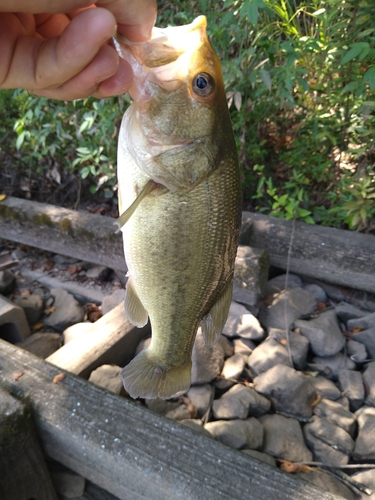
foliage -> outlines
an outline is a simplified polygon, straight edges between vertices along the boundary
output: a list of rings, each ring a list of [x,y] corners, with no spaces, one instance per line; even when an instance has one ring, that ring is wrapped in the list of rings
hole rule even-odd
[[[176,25],[190,22],[199,12],[207,15],[209,36],[222,61],[224,79],[242,168],[245,204],[247,208],[286,218],[297,218],[306,222],[370,231],[375,228],[374,190],[375,90],[375,23],[372,0],[222,0],[197,0],[174,3],[160,0],[158,25]],[[93,99],[64,103],[37,98],[20,91],[13,93],[0,93],[0,115],[4,102],[11,111],[0,120],[1,134],[14,128],[16,134],[7,146],[17,148],[33,172],[43,171],[78,172],[82,179],[90,179],[91,189],[111,197],[115,184],[116,147],[118,127],[127,102],[125,97],[97,101]]]

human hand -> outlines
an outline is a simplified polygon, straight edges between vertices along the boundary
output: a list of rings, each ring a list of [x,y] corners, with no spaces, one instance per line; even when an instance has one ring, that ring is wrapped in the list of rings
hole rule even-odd
[[[117,31],[133,41],[141,41],[149,39],[156,16],[156,0],[100,0],[94,4],[89,0],[55,0],[51,3],[47,0],[0,0],[0,89],[13,88],[24,88],[37,95],[56,99],[69,100],[86,97],[90,95],[101,98],[126,92],[132,81],[132,72],[129,64],[118,56],[114,48],[108,41]]]

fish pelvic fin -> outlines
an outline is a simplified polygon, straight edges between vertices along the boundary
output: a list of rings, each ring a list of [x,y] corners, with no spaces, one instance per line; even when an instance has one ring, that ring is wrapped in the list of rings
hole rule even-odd
[[[213,306],[207,315],[202,318],[201,325],[202,333],[205,343],[208,348],[212,347],[220,337],[228,316],[232,298],[233,284],[233,278],[227,286],[222,294]]]
[[[129,277],[126,287],[124,303],[125,307],[125,312],[127,317],[132,324],[137,327],[140,328],[146,325],[148,321],[148,313],[144,307],[135,290],[132,281]]]
[[[166,367],[165,363],[161,363],[159,359],[151,354],[149,348],[140,352],[120,373],[125,389],[133,399],[140,398],[156,399],[154,398],[167,399],[182,394],[188,390],[191,384],[191,362],[178,367]]]
[[[118,217],[114,223],[118,228],[116,232],[120,231],[122,227],[126,224],[137,208],[144,197],[159,186],[157,183],[152,180],[149,180],[139,193],[136,198],[128,208]]]

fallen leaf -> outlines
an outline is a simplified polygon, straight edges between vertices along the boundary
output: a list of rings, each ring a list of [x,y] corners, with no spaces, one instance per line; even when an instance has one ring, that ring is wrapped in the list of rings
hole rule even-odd
[[[48,315],[54,312],[55,312],[56,308],[55,306],[49,306],[51,307],[47,307],[44,311],[45,314]]]
[[[327,305],[326,303],[319,301],[317,303],[317,310],[320,311],[326,309]]]
[[[7,195],[5,194],[0,194],[0,202],[4,201],[6,199]]]
[[[317,405],[319,404],[322,399],[322,395],[320,394],[318,394],[315,400],[311,403],[310,407],[313,408]]]
[[[91,303],[87,303],[84,307],[86,314],[87,312],[87,317],[90,322],[94,322],[101,318],[102,316],[102,312],[100,308],[95,304]]]
[[[349,330],[352,334],[360,333],[358,332],[363,331],[363,328],[359,327],[355,327]]]
[[[82,268],[81,266],[71,265],[73,266],[68,267],[67,272],[71,275],[75,274],[83,269]]]
[[[56,384],[61,381],[65,379],[65,374],[61,373],[57,375],[53,378],[53,384]]]
[[[51,270],[54,266],[54,262],[51,260],[50,260],[46,262],[44,266],[44,270],[47,271]]]
[[[280,469],[288,473],[308,472],[312,472],[313,470],[310,466],[302,464],[294,463],[287,460],[282,459],[278,459],[278,460],[280,464]]]
[[[44,324],[42,322],[39,322],[35,323],[32,327],[33,331],[37,331],[43,328]]]
[[[288,343],[286,338],[282,338],[284,339],[279,339],[279,343],[284,346],[287,346]]]
[[[186,406],[190,414],[190,418],[194,419],[197,415],[197,410],[189,398],[183,396],[179,398],[180,402],[184,403]]]
[[[28,289],[22,289],[21,292],[21,296],[29,296],[31,295],[31,291]]]
[[[24,372],[22,371],[15,373],[12,377],[13,380],[16,381],[21,377],[23,376]]]

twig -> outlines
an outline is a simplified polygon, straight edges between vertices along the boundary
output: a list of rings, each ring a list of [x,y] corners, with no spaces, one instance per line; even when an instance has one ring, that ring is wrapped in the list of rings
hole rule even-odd
[[[361,492],[366,494],[370,496],[373,492],[370,488],[363,484],[358,482],[350,476],[349,476],[343,472],[336,470],[335,471],[327,470],[327,472],[338,478],[349,487],[353,487],[357,489]]]
[[[307,461],[305,462],[294,462],[295,465],[304,465],[322,467],[326,467],[336,469],[371,469],[375,468],[375,464],[356,464],[336,465],[328,464],[323,462]]]
[[[290,272],[290,263],[293,243],[295,228],[296,217],[293,218],[292,228],[290,240],[287,257],[286,270],[285,285],[285,289],[287,289],[289,276]],[[285,330],[286,334],[286,338],[287,348],[290,364],[293,369],[294,367],[291,351],[290,345],[289,330],[289,326],[287,319],[287,301],[285,297],[284,306]]]

